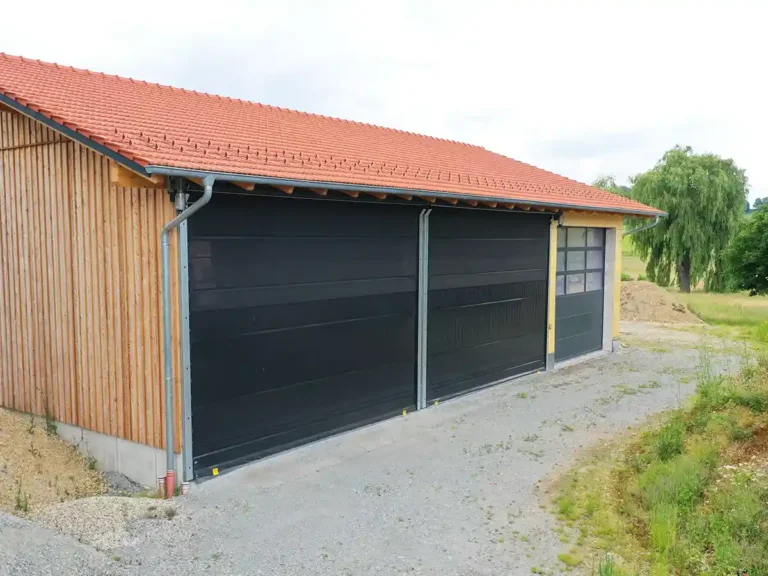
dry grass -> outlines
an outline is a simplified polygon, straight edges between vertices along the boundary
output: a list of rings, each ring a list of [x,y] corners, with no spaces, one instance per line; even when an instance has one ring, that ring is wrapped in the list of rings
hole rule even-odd
[[[31,513],[60,502],[104,493],[108,489],[102,476],[89,462],[72,447],[53,434],[47,432],[43,418],[35,418],[33,424],[30,416],[13,412],[0,408],[0,510],[22,515]]]

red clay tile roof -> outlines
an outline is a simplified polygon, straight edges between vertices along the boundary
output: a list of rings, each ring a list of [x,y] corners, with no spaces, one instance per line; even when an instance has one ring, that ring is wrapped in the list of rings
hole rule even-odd
[[[145,167],[151,165],[300,180],[440,192],[595,209],[660,215],[661,211],[475,146],[366,124],[305,113],[25,59],[0,53],[0,93],[11,99]]]

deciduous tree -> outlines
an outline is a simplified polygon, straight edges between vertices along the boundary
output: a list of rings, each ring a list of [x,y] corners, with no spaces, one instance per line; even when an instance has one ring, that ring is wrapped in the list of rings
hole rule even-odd
[[[744,221],[739,231],[731,243],[727,252],[727,261],[729,268],[729,276],[737,289],[749,291],[751,295],[764,294],[768,293],[768,204],[763,204],[762,208]]]
[[[687,292],[701,280],[705,278],[707,289],[722,290],[726,287],[723,272],[725,251],[743,216],[748,189],[745,173],[731,159],[724,159],[712,154],[694,154],[690,147],[675,147],[667,152],[653,169],[633,178],[632,195],[634,199],[665,211],[669,214],[654,228],[638,233],[633,239],[640,256],[646,261],[648,278],[662,285],[667,285],[674,270],[681,291]]]

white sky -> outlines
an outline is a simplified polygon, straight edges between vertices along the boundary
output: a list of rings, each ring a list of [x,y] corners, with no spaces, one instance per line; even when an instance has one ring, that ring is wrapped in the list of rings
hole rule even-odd
[[[33,3],[5,2],[2,9],[3,26],[0,51],[131,77],[470,142],[587,183],[604,174],[613,174],[620,181],[652,167],[665,151],[677,143],[732,158],[750,177],[751,199],[768,196],[768,6],[759,1],[585,1],[456,1],[277,0],[244,2],[212,1],[51,2],[39,0]]]

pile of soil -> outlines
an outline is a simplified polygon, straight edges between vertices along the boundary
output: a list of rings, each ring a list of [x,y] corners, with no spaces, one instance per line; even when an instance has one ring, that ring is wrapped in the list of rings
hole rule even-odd
[[[26,515],[60,502],[105,493],[108,489],[102,474],[72,446],[60,439],[53,429],[47,431],[45,421],[41,418],[0,409],[0,510],[20,515]]]
[[[654,322],[668,324],[702,324],[701,320],[695,315],[671,293],[651,282],[645,281],[621,282],[621,320]]]

